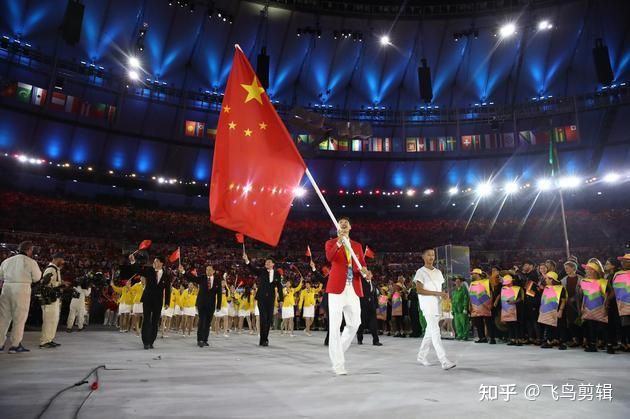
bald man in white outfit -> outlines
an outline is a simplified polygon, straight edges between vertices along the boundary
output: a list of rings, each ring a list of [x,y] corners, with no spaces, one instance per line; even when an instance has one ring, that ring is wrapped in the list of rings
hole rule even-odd
[[[425,333],[417,357],[418,362],[425,366],[431,366],[427,358],[432,345],[443,369],[448,370],[454,368],[456,364],[448,360],[442,345],[439,324],[440,313],[439,298],[447,298],[448,294],[442,291],[442,286],[444,282],[444,278],[441,271],[433,266],[435,259],[435,251],[431,248],[423,249],[422,256],[425,265],[417,271],[413,280],[416,285],[419,300],[419,304],[427,323]]]

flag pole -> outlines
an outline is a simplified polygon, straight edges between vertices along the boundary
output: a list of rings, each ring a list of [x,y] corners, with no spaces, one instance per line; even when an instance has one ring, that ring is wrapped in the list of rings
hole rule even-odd
[[[327,202],[323,196],[318,186],[308,168],[306,168],[306,174],[319,198],[324,206],[328,214],[331,219],[337,230],[339,230],[339,224],[337,220],[331,210]],[[363,268],[359,260],[351,246],[349,241],[345,236],[342,242],[351,255],[353,260],[356,264],[360,271]]]

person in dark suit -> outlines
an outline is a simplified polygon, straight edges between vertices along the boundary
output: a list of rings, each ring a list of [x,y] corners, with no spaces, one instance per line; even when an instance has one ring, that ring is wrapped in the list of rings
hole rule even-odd
[[[259,268],[252,265],[246,253],[243,253],[243,259],[248,267],[257,277],[257,285],[258,289],[256,298],[260,314],[260,337],[259,346],[268,346],[268,338],[269,332],[273,319],[274,303],[277,290],[278,301],[282,302],[284,298],[280,272],[274,269],[274,261],[270,258],[265,259],[265,268]]]
[[[215,309],[220,308],[222,303],[221,277],[214,269],[212,265],[206,266],[206,274],[201,276],[196,275],[196,273],[189,273],[186,278],[191,282],[198,284],[199,290],[196,301],[197,308],[199,317],[198,321],[197,340],[197,345],[201,348],[209,346],[208,340],[210,328]]]
[[[361,324],[357,332],[357,341],[360,346],[363,342],[363,338],[364,328],[369,328],[373,338],[373,346],[383,346],[379,341],[376,314],[377,303],[379,292],[377,287],[372,283],[372,275],[370,271],[366,278],[362,278],[362,287],[364,294],[364,296],[360,298],[361,306]]]
[[[165,258],[162,256],[156,256],[153,261],[152,266],[136,265],[136,261],[133,253],[129,258],[134,271],[139,275],[145,278],[146,282],[141,301],[143,305],[142,339],[145,350],[152,349],[157,336],[162,308],[167,308],[170,302],[171,280],[165,268]],[[180,265],[180,272],[184,270]]]

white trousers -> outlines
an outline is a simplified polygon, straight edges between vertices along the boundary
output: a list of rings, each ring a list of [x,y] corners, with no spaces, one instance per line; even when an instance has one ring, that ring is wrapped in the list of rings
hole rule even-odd
[[[40,339],[40,345],[48,343],[54,340],[56,333],[59,320],[60,308],[60,300],[54,301],[54,303],[42,306],[42,331]]]
[[[418,354],[418,360],[427,360],[431,345],[432,345],[435,350],[437,357],[441,364],[443,364],[448,361],[442,344],[439,323],[440,314],[426,314],[425,317],[427,323],[425,332]]]
[[[361,315],[360,300],[351,284],[345,287],[344,291],[340,294],[328,293],[329,317],[329,356],[332,363],[333,369],[343,368],[345,363],[345,358],[344,353],[349,347],[356,333],[361,322]],[[342,333],[340,333],[342,318],[345,318],[346,325]]]
[[[3,346],[10,325],[13,324],[10,342],[12,347],[17,347],[22,341],[25,323],[27,319],[29,310],[31,293],[31,285],[24,283],[6,283],[5,281],[0,298],[0,338]]]
[[[84,325],[85,315],[85,301],[82,299],[78,299],[74,298],[71,300],[70,307],[67,322],[67,329],[72,329],[76,318],[77,324],[79,329],[83,329]]]

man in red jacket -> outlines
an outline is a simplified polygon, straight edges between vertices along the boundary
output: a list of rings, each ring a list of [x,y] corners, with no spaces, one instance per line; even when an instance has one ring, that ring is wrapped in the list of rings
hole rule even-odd
[[[349,348],[361,322],[361,316],[360,299],[363,295],[361,279],[361,275],[368,275],[361,243],[349,240],[349,235],[351,228],[349,218],[343,217],[338,220],[338,237],[327,241],[325,247],[327,260],[332,264],[326,289],[329,300],[329,354],[332,364],[334,373],[338,375],[346,375],[344,352]],[[356,263],[352,259],[351,254],[345,245],[350,245],[362,265],[360,270]],[[343,315],[346,325],[342,335],[340,330]]]

